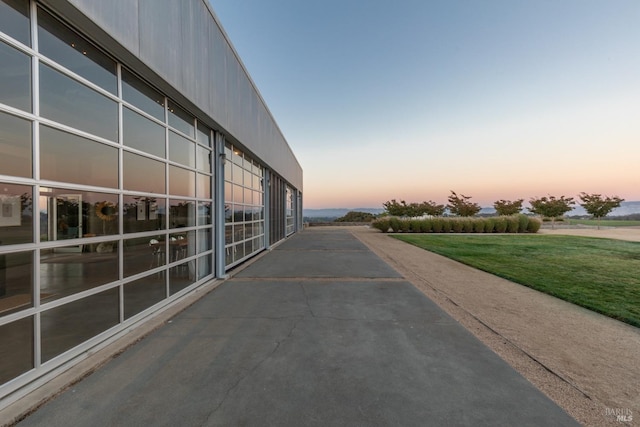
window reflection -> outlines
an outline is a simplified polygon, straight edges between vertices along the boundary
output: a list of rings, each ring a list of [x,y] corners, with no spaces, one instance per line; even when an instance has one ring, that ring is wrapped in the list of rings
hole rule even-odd
[[[211,180],[211,176],[201,174],[197,174],[197,197],[202,198],[211,199],[212,195]]]
[[[7,382],[27,371],[31,370],[34,366],[34,336],[33,317],[32,316],[4,325],[0,326],[0,361],[0,384]]]
[[[212,268],[211,255],[209,255],[198,258],[198,279],[201,279],[212,274]]]
[[[164,97],[159,93],[151,88],[140,80],[127,70],[122,68],[122,95],[124,100],[137,107],[161,121],[165,122],[164,111]]]
[[[29,5],[28,0],[2,0],[0,3],[0,29],[5,33],[26,45],[30,45]]]
[[[197,225],[201,226],[202,225],[208,225],[212,224],[212,202],[198,202],[198,218]]]
[[[31,57],[1,42],[0,43],[0,102],[25,111],[32,112],[31,93]]]
[[[165,193],[166,189],[165,180],[165,164],[142,156],[125,151],[123,154],[123,185],[126,190],[130,190],[151,193]]]
[[[41,187],[39,200],[40,224],[40,240],[45,241],[62,240],[118,234],[118,211],[118,197],[114,194],[101,193],[80,191],[76,190]]]
[[[41,63],[40,68],[40,110],[42,116],[115,142],[118,140],[118,108],[116,102]]]
[[[114,288],[46,311],[41,314],[41,340],[42,362],[45,362],[66,351],[103,332],[119,323],[119,288]]]
[[[32,188],[31,186],[0,183],[0,245],[8,245],[24,243],[30,243],[34,241],[32,225],[33,223],[33,209]]]
[[[72,71],[112,93],[117,94],[116,67],[115,62],[109,58],[79,35],[69,29],[43,10],[38,9],[38,51]]]
[[[172,127],[178,130],[186,135],[190,137],[195,137],[194,132],[194,118],[189,114],[172,102],[170,100],[168,103],[168,124]]]
[[[123,208],[124,222],[124,232],[129,233],[146,231],[159,230],[166,228],[166,204],[164,198],[158,198],[150,196],[124,196],[124,204]]]
[[[162,126],[125,107],[123,109],[123,141],[125,145],[148,153],[160,157],[165,157],[165,128]]]
[[[126,277],[166,265],[166,246],[163,237],[139,237],[141,238],[125,239],[123,247],[124,277]]]
[[[198,146],[196,150],[197,152],[197,169],[202,172],[211,173],[212,171],[211,162],[211,158],[212,152],[204,147]]]
[[[196,235],[195,231],[188,231],[186,232],[180,232],[174,233],[169,236],[169,254],[168,261],[171,263],[190,257],[196,254]]]
[[[33,306],[33,251],[0,254],[0,316],[4,316],[20,310],[26,309]]]
[[[166,298],[166,281],[163,275],[153,274],[126,284],[123,289],[124,301],[124,318],[127,319],[139,313]]]
[[[191,167],[195,167],[195,144],[191,141],[171,131],[169,133],[169,160]]]
[[[190,200],[179,200],[171,199],[169,207],[169,220],[170,228],[179,228],[195,226],[196,224],[195,202]]]
[[[0,112],[0,154],[0,170],[2,174],[25,177],[32,177],[32,163],[31,122],[11,115]]]
[[[199,122],[198,122],[197,126],[196,139],[198,143],[211,147],[213,146],[212,141],[211,134],[211,130],[206,126]]]
[[[198,230],[198,253],[206,252],[212,249],[212,228],[202,229]]]
[[[184,196],[188,196],[195,197],[195,172],[191,171],[173,165],[169,165],[169,183],[170,187],[169,190],[170,194]]]
[[[118,187],[118,149],[113,147],[42,125],[40,125],[40,138],[41,178],[51,180],[114,188]]]
[[[61,247],[41,250],[40,279],[41,290],[40,294],[41,304],[54,300],[112,282],[118,279],[118,241],[113,241]]]
[[[184,289],[195,282],[195,261],[194,260],[169,268],[169,274],[170,294],[174,294]]]

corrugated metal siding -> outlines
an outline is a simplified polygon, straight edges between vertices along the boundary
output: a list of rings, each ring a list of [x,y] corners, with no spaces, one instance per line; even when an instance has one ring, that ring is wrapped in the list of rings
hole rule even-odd
[[[216,122],[225,132],[298,189],[302,190],[303,183],[301,167],[258,92],[220,27],[206,0],[44,0],[54,9],[63,15],[70,12],[71,5],[180,93],[190,102]]]

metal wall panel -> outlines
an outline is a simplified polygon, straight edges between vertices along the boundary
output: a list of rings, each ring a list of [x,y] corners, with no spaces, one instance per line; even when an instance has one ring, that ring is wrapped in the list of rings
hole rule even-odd
[[[86,22],[83,27],[90,30],[94,26],[101,30],[90,32],[99,42],[113,48],[113,40],[127,51],[118,58],[126,62],[129,55],[141,62],[129,66],[148,67],[149,72],[139,71],[142,76],[158,75],[182,96],[186,109],[194,109],[207,115],[223,132],[298,189],[302,190],[302,170],[300,165],[246,71],[217,21],[206,0],[43,0],[59,13],[75,22],[81,14]]]

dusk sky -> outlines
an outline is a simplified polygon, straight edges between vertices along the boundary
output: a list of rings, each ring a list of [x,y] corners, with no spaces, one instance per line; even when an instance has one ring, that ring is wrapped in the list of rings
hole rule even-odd
[[[566,195],[574,198],[581,192],[620,196],[629,201],[640,200],[640,0],[436,0],[307,0],[209,0],[220,21],[304,170],[304,208],[337,208],[382,207],[382,203],[393,198],[414,202],[430,200],[445,204],[451,189],[468,196],[483,206],[491,206],[495,200]]]

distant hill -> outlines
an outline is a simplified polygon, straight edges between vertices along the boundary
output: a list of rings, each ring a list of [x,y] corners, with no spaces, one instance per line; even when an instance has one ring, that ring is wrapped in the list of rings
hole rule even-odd
[[[351,209],[345,208],[328,208],[326,209],[303,209],[303,216],[310,218],[339,218],[351,211],[365,212],[373,214],[379,214],[384,212],[385,210],[381,208],[355,208]],[[640,213],[640,201],[626,201],[621,203],[620,207],[613,210],[609,216],[623,216]],[[567,216],[577,216],[588,215],[582,206],[576,205],[573,210],[567,213]],[[483,207],[479,214],[490,214],[495,213],[495,209],[492,207]],[[528,212],[525,208],[523,212]]]
[[[319,217],[328,218],[338,218],[343,216],[352,211],[364,212],[374,214],[379,214],[385,211],[381,208],[355,208],[351,209],[343,208],[328,208],[326,209],[303,209],[303,217],[315,218]]]

